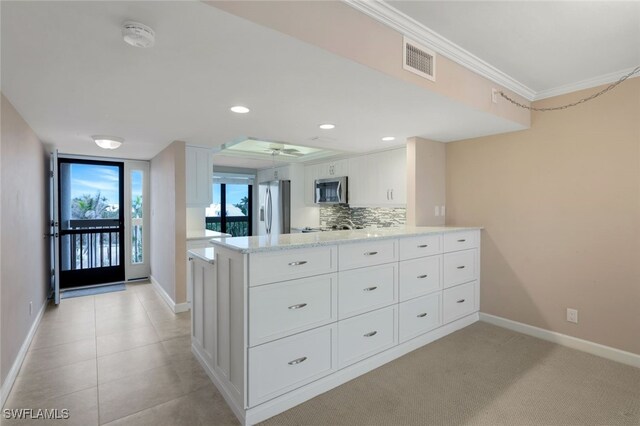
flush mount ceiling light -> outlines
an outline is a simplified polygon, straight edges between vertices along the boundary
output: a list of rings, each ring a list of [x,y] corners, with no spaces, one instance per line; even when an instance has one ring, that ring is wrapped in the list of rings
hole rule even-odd
[[[324,124],[319,125],[319,128],[324,130],[328,130],[336,128],[334,124],[326,123]]]
[[[149,27],[140,23],[132,21],[126,21],[122,27],[122,35],[125,42],[132,46],[142,48],[148,48],[153,46],[155,42],[155,32]]]
[[[91,137],[99,147],[103,149],[113,150],[119,148],[122,144],[124,140],[123,138],[105,135],[95,135]]]
[[[235,113],[244,114],[250,112],[250,109],[244,106],[234,106],[230,108],[231,111]]]
[[[395,140],[395,137],[391,136],[387,136],[382,138],[382,141],[391,141]]]

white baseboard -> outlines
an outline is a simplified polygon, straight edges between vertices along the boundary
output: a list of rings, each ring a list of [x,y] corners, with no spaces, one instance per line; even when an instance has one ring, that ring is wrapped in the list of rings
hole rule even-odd
[[[480,320],[491,324],[525,334],[594,355],[631,366],[640,368],[640,355],[607,346],[548,330],[485,313],[480,313]]]
[[[40,323],[48,303],[48,299],[46,299],[43,304],[24,341],[10,369],[4,382],[0,388],[0,407],[4,407],[6,401],[17,377],[25,358],[36,331]]]
[[[168,294],[155,278],[151,274],[149,278],[151,280],[152,286],[174,313],[186,312],[190,310],[189,302],[180,303],[176,304],[172,298]]]

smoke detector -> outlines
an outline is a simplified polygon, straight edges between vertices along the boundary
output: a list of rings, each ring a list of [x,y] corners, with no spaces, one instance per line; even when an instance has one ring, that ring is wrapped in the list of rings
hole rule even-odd
[[[132,46],[142,48],[148,48],[153,46],[155,41],[155,32],[149,27],[140,23],[132,21],[126,21],[122,27],[122,35],[125,42]]]

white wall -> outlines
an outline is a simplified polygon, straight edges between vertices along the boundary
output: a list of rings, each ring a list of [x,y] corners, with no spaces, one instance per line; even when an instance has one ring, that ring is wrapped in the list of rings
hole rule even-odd
[[[42,237],[48,231],[49,157],[34,132],[5,97],[1,94],[0,176],[1,188],[0,195],[0,226],[2,262],[0,266],[1,298],[1,343],[0,378],[5,394],[10,383],[5,383],[9,372],[16,362],[18,354],[40,311],[44,306],[50,285],[49,274],[49,240]],[[31,301],[34,305],[30,314],[28,305]]]

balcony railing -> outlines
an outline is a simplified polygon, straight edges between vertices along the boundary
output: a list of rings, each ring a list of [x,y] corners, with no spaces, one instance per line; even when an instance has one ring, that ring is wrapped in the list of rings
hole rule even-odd
[[[249,221],[249,216],[226,216],[226,229],[224,232],[228,233],[235,237],[240,236],[250,236]],[[221,226],[221,217],[206,217],[206,229],[219,232],[223,232]]]
[[[120,221],[116,219],[93,219],[89,220],[69,220],[67,229],[62,230],[61,234],[62,270],[72,270],[119,266],[121,245],[120,236]]]

